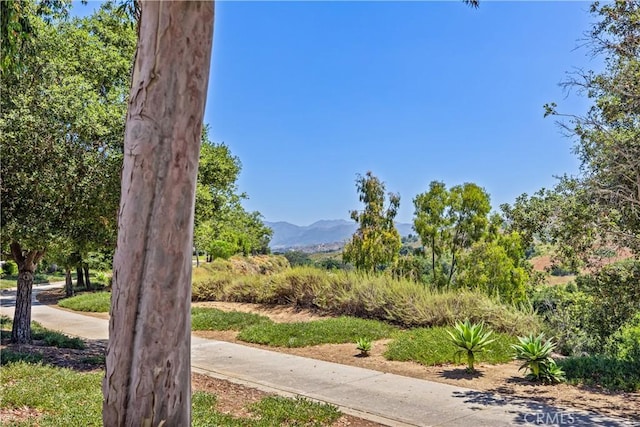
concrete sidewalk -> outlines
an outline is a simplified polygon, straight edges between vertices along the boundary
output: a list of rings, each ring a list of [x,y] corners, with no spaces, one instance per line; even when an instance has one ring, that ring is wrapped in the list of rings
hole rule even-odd
[[[391,426],[495,426],[530,425],[606,426],[635,426],[638,422],[607,417],[581,411],[546,405],[538,402],[488,393],[355,367],[311,359],[225,342],[192,337],[192,365],[193,371],[287,396],[302,396],[336,405],[344,412]],[[108,321],[46,306],[34,301],[31,317],[47,328],[90,339],[106,339],[108,335]],[[5,289],[0,299],[0,314],[12,316],[16,293]],[[50,284],[39,289],[55,286]]]

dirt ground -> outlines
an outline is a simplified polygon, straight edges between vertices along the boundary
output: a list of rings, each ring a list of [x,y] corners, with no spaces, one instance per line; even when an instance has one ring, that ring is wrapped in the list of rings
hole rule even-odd
[[[445,365],[428,367],[412,362],[399,362],[386,360],[383,356],[388,340],[375,341],[369,357],[360,357],[355,344],[332,344],[301,348],[267,348],[270,350],[370,369],[464,387],[479,391],[496,393],[513,397],[532,399],[551,405],[597,412],[601,414],[629,418],[640,421],[640,393],[608,392],[598,388],[562,384],[550,386],[531,383],[524,379],[522,372],[518,372],[519,363],[513,362],[499,365],[475,364],[478,372],[474,374],[468,374],[462,365]],[[201,389],[211,391],[219,396],[220,410],[242,416],[246,411],[244,402],[252,402],[264,396],[264,392],[216,379],[194,374],[193,381],[195,391]],[[221,310],[251,312],[264,315],[278,322],[292,322],[318,320],[324,317],[307,310],[297,310],[291,307],[278,307],[241,303],[215,302],[194,303],[194,306],[217,308]],[[229,341],[262,348],[268,347],[237,341],[236,337],[237,333],[232,331],[204,331],[194,333],[201,337]],[[352,417],[346,416],[339,420],[338,426],[374,426],[378,424]],[[54,303],[58,295],[41,293],[39,300],[46,303]],[[106,314],[94,314],[98,317],[106,317]],[[100,342],[95,345],[106,345]]]
[[[519,365],[516,361],[506,364],[493,365],[485,364],[476,364],[478,373],[471,375],[466,372],[463,365],[447,365],[427,367],[414,362],[400,362],[386,360],[383,356],[389,340],[375,341],[369,357],[359,357],[359,352],[354,344],[332,344],[301,348],[268,348],[271,350],[380,371],[454,385],[480,391],[497,393],[510,396],[537,400],[547,404],[597,412],[606,415],[626,417],[640,420],[640,393],[609,392],[593,387],[572,386],[567,384],[551,385],[534,384],[524,379],[522,371],[518,372]],[[240,303],[216,302],[194,303],[194,306],[211,307],[227,311],[243,311],[261,314],[279,322],[292,322],[316,320],[323,317],[306,310],[296,310],[290,307],[274,307]],[[235,342],[245,345],[252,345],[235,339],[237,333],[232,331],[203,331],[194,333],[201,337]],[[253,345],[262,349],[266,346]]]

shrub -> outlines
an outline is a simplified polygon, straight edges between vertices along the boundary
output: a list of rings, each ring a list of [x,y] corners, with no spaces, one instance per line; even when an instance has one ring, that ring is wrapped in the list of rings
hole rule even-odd
[[[601,386],[610,390],[618,390],[635,392],[640,391],[640,364],[600,355],[585,357],[574,357],[565,359],[558,362],[564,371],[567,378],[570,383],[579,383],[587,385],[594,385]]]
[[[80,349],[85,349],[85,344],[82,339],[75,337],[70,337],[62,333],[44,328],[37,322],[32,322],[32,338],[35,340],[42,340],[48,346],[61,348]]]
[[[456,280],[456,286],[480,291],[490,296],[511,304],[517,304],[526,301],[526,286],[529,280],[528,271],[517,261],[499,241],[482,241],[474,244],[460,259],[460,271]],[[519,246],[519,238],[516,233],[514,239]]]
[[[34,364],[42,361],[42,355],[37,353],[29,353],[10,350],[5,349],[0,352],[0,365],[8,365],[6,364],[21,362],[30,364]]]
[[[551,355],[555,345],[551,339],[543,342],[544,336],[542,333],[535,337],[531,335],[524,337],[518,337],[519,343],[511,346],[516,351],[515,359],[524,361],[519,370],[525,369],[529,371],[527,378],[534,381],[539,381],[551,383],[562,382],[565,373],[557,366]]]
[[[582,276],[577,278],[578,287],[592,297],[593,301],[589,317],[589,330],[601,338],[599,342],[603,343],[624,324],[640,311],[640,260],[624,260],[604,267],[596,274],[589,276]]]
[[[356,349],[360,351],[360,356],[365,357],[369,356],[369,352],[371,351],[372,347],[372,341],[368,338],[364,337],[360,337],[356,342]]]
[[[299,266],[307,266],[312,264],[313,262],[309,256],[309,255],[305,253],[300,251],[293,250],[285,252],[283,255],[289,262],[292,267]]]
[[[8,276],[12,276],[16,274],[18,270],[17,265],[14,261],[8,260],[2,264],[2,268],[3,274]]]
[[[617,359],[637,364],[640,366],[640,311],[631,320],[626,323],[615,333],[611,337],[608,344],[608,353]]]
[[[531,298],[532,304],[534,308],[544,320],[546,333],[557,338],[557,350],[564,355],[587,355],[595,351],[599,345],[598,336],[589,331],[590,311],[593,305],[593,298],[582,291],[577,291],[574,284],[567,285],[545,286],[538,288]]]
[[[395,277],[403,278],[424,284],[429,284],[430,280],[430,275],[432,274],[431,263],[425,256],[408,254],[403,256],[400,256],[396,264],[392,267],[392,271]]]
[[[459,355],[464,354],[467,359],[467,372],[474,372],[474,362],[476,355],[486,350],[488,345],[496,340],[488,340],[493,331],[484,330],[484,324],[474,324],[465,319],[465,322],[456,322],[453,332],[447,331],[450,336],[452,343],[460,349],[457,353]]]

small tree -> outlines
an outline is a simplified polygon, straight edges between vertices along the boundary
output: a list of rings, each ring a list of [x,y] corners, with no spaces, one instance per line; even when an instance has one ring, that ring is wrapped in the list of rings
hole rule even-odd
[[[351,241],[346,244],[343,253],[344,261],[353,263],[357,269],[369,271],[373,271],[377,268],[388,266],[396,261],[401,245],[401,238],[395,226],[394,221],[400,202],[400,195],[388,192],[389,204],[385,209],[385,185],[369,171],[365,176],[358,175],[356,186],[360,195],[358,199],[366,205],[362,212],[355,210],[351,212],[351,218],[358,223],[359,227],[352,237]]]
[[[447,252],[451,257],[448,277],[442,279],[450,284],[457,266],[459,256],[462,250],[469,248],[486,234],[489,228],[489,222],[488,215],[491,209],[489,197],[484,189],[475,184],[471,183],[455,186],[448,190],[442,182],[433,181],[430,185],[429,191],[419,195],[414,199],[415,211],[414,228],[420,236],[424,246],[432,247],[432,267],[434,275],[434,283],[436,279],[436,264]]]

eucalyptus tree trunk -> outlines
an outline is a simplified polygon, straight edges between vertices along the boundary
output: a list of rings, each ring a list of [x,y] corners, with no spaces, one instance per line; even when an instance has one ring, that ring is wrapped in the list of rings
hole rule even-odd
[[[44,251],[32,250],[24,251],[19,243],[13,242],[10,246],[12,258],[16,263],[18,267],[18,272],[16,302],[11,335],[11,342],[21,344],[31,343],[31,318],[32,290],[35,270],[38,263],[44,255]]]
[[[117,247],[114,259],[113,289],[105,377],[103,381],[103,422],[105,426],[189,426],[191,421],[190,340],[191,261],[195,191],[202,125],[207,89],[213,30],[214,2],[178,1],[174,2],[143,2],[126,126]]]

